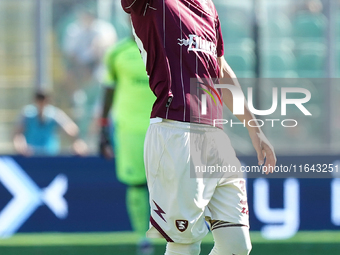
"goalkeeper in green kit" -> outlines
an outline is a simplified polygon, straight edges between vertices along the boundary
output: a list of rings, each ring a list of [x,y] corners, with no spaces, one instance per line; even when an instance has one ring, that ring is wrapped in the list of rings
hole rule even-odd
[[[135,42],[132,38],[128,38],[117,44],[107,52],[105,57],[106,75],[104,82],[105,87],[104,98],[101,122],[100,151],[101,155],[108,159],[113,157],[113,152],[110,139],[109,113],[112,106],[112,113],[114,122],[115,136],[114,134],[117,176],[118,180],[127,185],[126,202],[131,224],[134,230],[140,237],[137,253],[141,255],[153,254],[153,248],[150,242],[146,239],[145,234],[148,229],[149,215],[149,205],[143,156],[144,142],[145,135],[149,125],[150,114],[153,104],[156,99],[149,87],[149,80],[138,48]]]

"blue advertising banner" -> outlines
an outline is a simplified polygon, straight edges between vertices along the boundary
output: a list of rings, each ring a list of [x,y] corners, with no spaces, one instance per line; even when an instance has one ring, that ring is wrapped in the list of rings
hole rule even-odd
[[[0,184],[0,235],[9,235],[16,231],[25,232],[58,231],[64,232],[113,231],[130,230],[130,226],[125,206],[125,186],[117,181],[115,173],[114,161],[108,161],[98,158],[56,157],[46,158],[0,157],[0,180],[3,185]],[[20,208],[20,204],[24,203],[25,197],[19,201],[18,206],[10,207],[20,191],[27,193],[31,192],[31,197],[39,203],[35,206],[30,205]],[[23,183],[16,183],[15,179],[5,171],[15,173]],[[7,226],[7,230],[3,230],[2,217],[7,225],[9,221],[13,221],[11,226]],[[27,183],[31,181],[38,191],[25,191],[33,188]],[[23,223],[22,217],[27,218]],[[23,171],[27,175],[20,175]],[[9,208],[9,213],[4,214]],[[15,225],[21,222],[20,226]],[[25,215],[30,211],[30,215]],[[43,194],[48,192],[51,194]]]
[[[27,158],[18,156],[0,156],[0,237],[6,237],[18,232],[43,232],[48,231],[69,232],[122,231],[131,229],[126,210],[125,201],[125,186],[116,180],[114,162],[95,157],[82,158],[76,157]],[[299,230],[340,230],[340,179],[332,178],[304,178],[295,178],[288,175],[285,179],[251,178],[247,179],[249,211],[251,230],[260,230],[265,237],[278,239],[292,236]],[[303,162],[337,162],[340,158],[335,156],[321,157],[280,157],[280,163],[299,165]],[[242,165],[252,165],[256,159],[252,157],[241,157]]]

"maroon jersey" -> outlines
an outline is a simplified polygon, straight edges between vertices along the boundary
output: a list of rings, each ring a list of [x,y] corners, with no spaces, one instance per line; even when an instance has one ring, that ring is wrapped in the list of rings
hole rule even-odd
[[[131,15],[135,38],[143,57],[150,80],[150,86],[157,98],[154,104],[151,116],[180,121],[201,123],[212,125],[214,119],[222,119],[222,105],[220,91],[214,89],[213,84],[219,76],[219,69],[217,58],[224,54],[224,50],[220,24],[216,9],[211,0],[121,0],[123,9]],[[206,94],[207,98],[204,112],[202,112],[201,99],[202,92]],[[213,81],[206,85],[197,82],[193,79]]]

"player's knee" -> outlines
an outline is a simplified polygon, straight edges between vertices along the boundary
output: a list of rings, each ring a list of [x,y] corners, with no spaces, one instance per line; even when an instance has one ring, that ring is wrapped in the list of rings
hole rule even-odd
[[[215,243],[214,247],[210,254],[208,255],[221,255],[230,254],[245,255],[249,255],[250,252],[252,248],[251,244],[246,242],[240,243],[236,243],[226,242],[224,243]]]
[[[187,244],[169,243],[167,244],[166,251],[165,255],[199,255],[200,251],[200,243],[202,242],[195,242],[197,243]]]
[[[243,242],[241,243],[240,243],[237,249],[239,250],[238,253],[235,254],[242,255],[248,255],[250,252],[252,248],[252,246],[250,242]]]
[[[213,228],[212,232],[214,237],[215,243],[214,247],[210,255],[222,255],[227,254],[248,255],[252,248],[250,239],[249,234],[249,229],[246,227],[231,227],[225,226],[227,227]]]

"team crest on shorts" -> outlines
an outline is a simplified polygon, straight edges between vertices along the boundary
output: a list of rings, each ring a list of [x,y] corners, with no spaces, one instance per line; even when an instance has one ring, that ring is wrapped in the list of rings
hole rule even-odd
[[[186,220],[176,220],[176,223],[175,221],[177,229],[181,232],[184,232],[188,227],[188,221]]]

